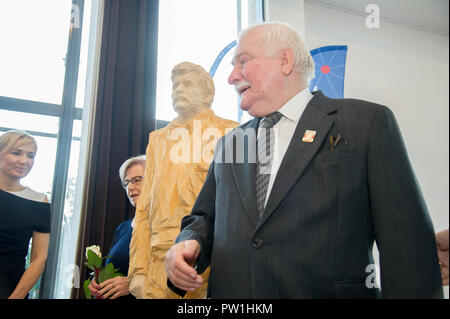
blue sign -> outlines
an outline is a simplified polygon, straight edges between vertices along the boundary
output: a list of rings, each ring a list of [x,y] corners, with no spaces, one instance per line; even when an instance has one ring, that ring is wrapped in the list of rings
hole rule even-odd
[[[315,77],[310,84],[310,90],[313,91],[321,90],[327,97],[334,98],[344,98],[344,81],[347,46],[326,46],[310,51],[315,63]]]
[[[237,42],[235,41],[233,41],[224,48],[219,54],[213,64],[209,72],[212,78],[213,77],[219,65],[223,58],[228,52],[229,50],[235,46],[236,46]]]

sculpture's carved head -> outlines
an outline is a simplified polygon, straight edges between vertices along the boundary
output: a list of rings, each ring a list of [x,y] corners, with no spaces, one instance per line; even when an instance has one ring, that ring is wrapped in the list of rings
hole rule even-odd
[[[171,78],[173,83],[172,94],[173,105],[174,109],[181,117],[190,118],[201,112],[203,110],[211,107],[215,93],[215,89],[213,80],[209,73],[204,70],[201,66],[188,62],[181,62],[173,68]]]

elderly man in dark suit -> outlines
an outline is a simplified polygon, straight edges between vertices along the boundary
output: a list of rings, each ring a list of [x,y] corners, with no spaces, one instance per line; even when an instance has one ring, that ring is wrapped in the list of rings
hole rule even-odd
[[[278,23],[266,23],[248,28],[241,36],[234,57],[234,67],[228,82],[235,86],[241,98],[240,107],[255,117],[224,137],[219,143],[205,183],[189,216],[183,218],[180,235],[166,256],[165,266],[169,284],[185,291],[195,290],[203,282],[199,274],[210,265],[209,293],[212,298],[383,298],[442,298],[441,279],[433,227],[419,187],[416,180],[395,118],[387,107],[355,99],[330,100],[320,92],[309,93],[308,83],[314,68],[313,60],[298,34],[289,26]],[[368,280],[373,270],[372,248],[375,240],[380,253],[381,291]]]

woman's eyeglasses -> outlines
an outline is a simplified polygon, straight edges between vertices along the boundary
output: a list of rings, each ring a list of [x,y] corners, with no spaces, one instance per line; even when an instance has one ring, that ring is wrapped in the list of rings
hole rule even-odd
[[[129,183],[133,183],[131,184],[136,185],[142,182],[143,178],[143,176],[135,176],[129,180],[125,179],[123,183],[121,183],[121,184],[123,188],[127,188],[129,184]]]

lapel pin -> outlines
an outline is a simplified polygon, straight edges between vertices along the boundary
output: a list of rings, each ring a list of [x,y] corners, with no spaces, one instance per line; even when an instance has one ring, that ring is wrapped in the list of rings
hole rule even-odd
[[[314,140],[316,133],[316,131],[308,130],[306,130],[304,135],[302,139],[303,143],[304,142],[312,143]]]

